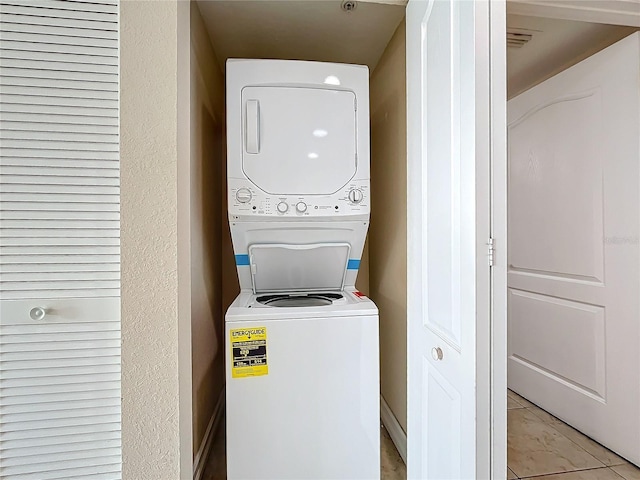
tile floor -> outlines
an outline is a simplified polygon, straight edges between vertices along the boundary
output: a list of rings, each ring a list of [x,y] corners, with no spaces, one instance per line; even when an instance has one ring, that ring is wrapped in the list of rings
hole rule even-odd
[[[389,435],[385,429],[381,426],[381,480],[406,480],[406,468]],[[216,434],[208,462],[201,480],[226,480],[226,467],[225,430],[224,425],[222,425]]]
[[[578,431],[513,392],[508,391],[508,479],[573,480],[640,480],[640,469],[636,467]]]
[[[640,480],[640,469],[513,392],[508,391],[508,479],[565,480]],[[406,467],[385,429],[381,427],[381,480],[406,480]],[[202,480],[222,480],[226,478],[224,424],[217,432],[207,465]]]

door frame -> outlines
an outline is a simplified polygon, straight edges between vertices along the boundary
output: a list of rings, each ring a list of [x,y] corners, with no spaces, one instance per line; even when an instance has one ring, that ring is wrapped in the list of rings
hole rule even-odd
[[[490,5],[490,41],[493,46],[490,62],[490,117],[491,121],[490,132],[490,208],[491,236],[493,240],[491,277],[490,284],[490,382],[490,452],[491,478],[507,478],[507,472],[507,130],[506,25],[507,4],[499,5],[491,0]],[[505,75],[498,75],[501,70]]]
[[[491,82],[491,137],[491,231],[494,242],[493,263],[491,279],[490,369],[491,411],[491,451],[490,455],[491,478],[506,478],[507,424],[506,407],[507,375],[507,189],[506,98],[507,78],[494,75]],[[545,0],[506,0],[506,9],[497,8],[498,2],[490,0],[491,41],[500,46],[499,55],[491,57],[491,73],[496,72],[501,62],[506,66],[506,14],[513,14],[625,26],[640,27],[640,0],[610,0],[606,7],[592,5],[584,0],[568,0],[562,3]],[[499,143],[494,140],[502,134],[505,142]]]

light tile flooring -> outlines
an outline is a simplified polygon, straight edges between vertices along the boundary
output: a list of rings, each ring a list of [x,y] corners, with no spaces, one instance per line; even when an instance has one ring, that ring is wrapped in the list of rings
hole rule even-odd
[[[508,391],[508,479],[527,478],[547,480],[640,480],[640,470],[591,439],[513,392]]]
[[[567,480],[640,480],[640,469],[513,392],[508,391],[508,479]],[[381,480],[406,480],[406,467],[385,429],[381,427]],[[226,461],[224,425],[217,432],[207,465],[202,480],[226,480]]]
[[[389,435],[385,429],[381,426],[381,480],[406,480],[406,468]],[[225,426],[221,425],[216,434],[209,459],[201,480],[226,480],[226,474]]]

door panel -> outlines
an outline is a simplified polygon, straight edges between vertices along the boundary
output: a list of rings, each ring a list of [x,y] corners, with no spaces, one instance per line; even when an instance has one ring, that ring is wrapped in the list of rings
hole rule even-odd
[[[460,478],[462,459],[460,455],[461,449],[461,438],[459,434],[461,422],[461,400],[459,390],[436,370],[432,368],[428,360],[424,358],[423,365],[423,380],[426,395],[423,396],[422,423],[431,423],[433,428],[440,433],[439,438],[429,436],[423,446],[422,457],[427,459],[424,478],[435,479],[455,479]]]
[[[638,32],[509,101],[509,333],[509,387],[629,460],[640,464],[640,240],[640,146],[637,139],[640,128],[640,36]]]
[[[605,391],[605,311],[603,307],[512,289],[509,292],[509,315],[512,320],[510,325],[511,355],[513,360],[561,383],[569,383],[575,388],[603,399]]]
[[[0,478],[121,478],[120,307],[119,92],[118,2],[71,3],[63,1],[29,2],[3,2],[0,14],[0,118],[0,390]]]
[[[600,115],[603,96],[598,88],[589,92],[576,95],[567,95],[539,105],[509,125],[510,179],[510,193],[509,200],[511,209],[509,247],[511,268],[602,283],[604,270],[603,257],[603,167],[602,136],[604,119]]]
[[[489,363],[488,344],[490,268],[487,253],[490,230],[489,201],[490,143],[492,139],[490,99],[490,51],[494,47],[490,40],[490,8],[488,2],[437,1],[410,1],[407,8],[408,180],[408,413],[408,477],[428,480],[489,478],[491,474],[489,447],[490,437]],[[504,3],[494,2],[495,9],[504,8]],[[487,338],[487,344],[477,344]]]

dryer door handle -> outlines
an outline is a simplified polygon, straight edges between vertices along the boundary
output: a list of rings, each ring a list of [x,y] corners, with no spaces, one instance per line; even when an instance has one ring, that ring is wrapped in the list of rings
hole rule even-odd
[[[260,117],[259,100],[248,100],[246,104],[246,123],[245,127],[246,137],[246,151],[250,154],[258,154],[260,146]]]

